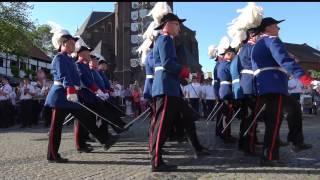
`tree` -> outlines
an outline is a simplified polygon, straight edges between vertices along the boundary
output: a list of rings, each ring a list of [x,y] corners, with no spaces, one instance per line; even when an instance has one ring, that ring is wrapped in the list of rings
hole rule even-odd
[[[43,51],[49,56],[52,56],[55,49],[54,48],[51,42],[51,39],[53,34],[50,33],[51,28],[49,25],[45,24],[44,25],[40,25],[36,27],[33,31],[30,32],[31,37],[33,41],[33,44],[39,48]]]
[[[26,2],[0,2],[0,51],[5,52],[11,53],[13,52],[19,54],[24,52],[24,48],[28,41],[27,35],[30,30],[34,29],[33,22],[29,20],[28,16],[29,14],[29,10],[33,9],[33,6],[28,5]]]

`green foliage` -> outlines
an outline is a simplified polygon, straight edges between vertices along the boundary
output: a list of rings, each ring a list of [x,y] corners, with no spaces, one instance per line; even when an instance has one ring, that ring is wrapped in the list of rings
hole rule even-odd
[[[43,51],[48,55],[50,56],[54,52],[54,48],[51,42],[51,39],[53,34],[50,33],[51,28],[49,25],[45,24],[44,25],[40,25],[35,28],[34,30],[30,32],[30,37],[32,40],[34,45],[41,49]]]
[[[29,5],[25,2],[0,2],[0,51],[5,52],[19,54],[23,54],[24,52],[25,46],[28,41],[27,37],[30,30],[34,29],[33,22],[29,20],[28,16],[29,12],[33,7]]]
[[[19,68],[16,66],[11,66],[11,72],[15,78],[19,78]]]
[[[320,72],[319,71],[311,70],[309,71],[311,71],[311,75],[313,78],[320,79]]]

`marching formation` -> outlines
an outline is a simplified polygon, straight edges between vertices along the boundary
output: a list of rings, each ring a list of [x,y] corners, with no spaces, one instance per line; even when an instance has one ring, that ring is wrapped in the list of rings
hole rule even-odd
[[[185,135],[194,151],[196,157],[210,155],[210,151],[199,143],[195,123],[199,116],[196,109],[199,105],[199,97],[192,83],[190,92],[194,93],[190,99],[190,105],[185,99],[184,90],[182,82],[189,78],[190,72],[179,52],[175,38],[179,35],[181,23],[185,21],[174,14],[166,2],[157,2],[149,14],[154,20],[143,35],[144,41],[137,51],[141,54],[146,76],[143,95],[147,101],[149,108],[137,118],[126,124],[121,118],[125,114],[108,101],[110,88],[108,80],[104,73],[96,67],[106,61],[99,60],[100,55],[92,53],[92,49],[79,37],[74,37],[66,30],[56,25],[52,25],[52,43],[59,52],[52,61],[52,73],[54,81],[44,105],[53,108],[49,138],[47,158],[49,162],[63,163],[69,160],[60,156],[59,151],[63,123],[66,118],[72,117],[76,119],[74,126],[75,146],[78,152],[90,152],[94,149],[85,142],[90,132],[103,146],[106,151],[117,142],[118,135],[113,135],[108,131],[109,125],[118,134],[126,131],[137,120],[146,114],[151,116],[149,134],[149,150],[151,158],[151,168],[152,172],[176,170],[178,166],[166,164],[162,157],[164,153],[162,148],[167,138],[172,134]],[[228,28],[228,34],[232,40],[224,36],[217,47],[209,46],[209,55],[216,63],[213,73],[213,86],[207,85],[205,92],[208,103],[206,113],[207,121],[216,120],[215,134],[225,143],[238,143],[238,149],[251,156],[257,156],[256,145],[260,143],[257,139],[257,121],[265,122],[265,133],[263,141],[263,149],[260,156],[262,166],[276,166],[281,165],[279,158],[279,148],[280,144],[279,133],[284,112],[288,113],[287,118],[289,129],[288,140],[296,151],[308,149],[313,146],[304,143],[302,127],[302,114],[298,101],[288,94],[288,76],[299,79],[304,86],[311,86],[312,79],[289,55],[278,35],[280,29],[277,25],[282,22],[269,17],[263,17],[263,9],[253,3],[249,3],[246,7],[237,11],[241,14],[234,19]],[[241,120],[239,138],[231,136],[231,124],[237,118]]]

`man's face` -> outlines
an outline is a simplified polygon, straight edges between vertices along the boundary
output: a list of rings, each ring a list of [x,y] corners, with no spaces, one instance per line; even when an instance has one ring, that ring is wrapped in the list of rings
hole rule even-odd
[[[94,58],[92,58],[92,59],[89,63],[90,68],[95,69],[97,68],[98,64],[97,60]]]
[[[86,61],[84,62],[89,62],[91,59],[90,55],[90,51],[86,50],[82,51],[78,54],[78,56],[84,58],[82,59]]]
[[[234,52],[229,52],[225,53],[225,54],[224,58],[228,60],[232,60],[234,58],[235,54]]]
[[[101,70],[105,70],[103,71],[107,70],[107,65],[104,63],[101,64],[97,67]]]
[[[180,27],[180,23],[177,21],[170,21],[166,23],[167,29],[168,33],[174,37],[178,36],[181,30]]]
[[[65,47],[61,49],[65,49],[66,52],[70,54],[73,52],[74,52],[75,48],[75,41],[72,39],[70,39],[66,41],[63,43],[63,47]]]
[[[266,33],[272,36],[278,36],[279,34],[280,27],[279,29],[278,24],[273,24],[268,26],[267,26],[265,30]]]

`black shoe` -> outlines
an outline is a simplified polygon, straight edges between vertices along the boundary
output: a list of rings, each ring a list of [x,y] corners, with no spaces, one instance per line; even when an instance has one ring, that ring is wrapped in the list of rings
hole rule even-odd
[[[298,152],[312,148],[312,145],[310,144],[303,143],[301,144],[293,145],[293,143],[291,149],[295,152],[297,153]]]
[[[93,151],[93,148],[86,146],[87,147],[83,147],[79,149],[77,149],[78,154],[79,153],[89,153]]]
[[[117,135],[109,135],[108,139],[107,137],[107,141],[103,146],[104,150],[106,150],[107,151],[110,147],[116,143],[119,138],[119,136]]]
[[[210,155],[210,151],[208,149],[203,147],[201,150],[195,152],[194,158],[197,159],[201,157]]]
[[[170,165],[163,163],[160,164],[160,165],[156,167],[152,167],[151,171],[154,172],[168,172],[177,170],[177,165]]]
[[[48,159],[48,162],[51,163],[67,163],[69,160],[67,158],[63,158],[59,156],[58,157],[58,158],[54,160],[52,159]]]
[[[268,160],[262,159],[260,162],[260,166],[269,167],[281,167],[285,166],[285,163],[282,162],[278,160]]]

